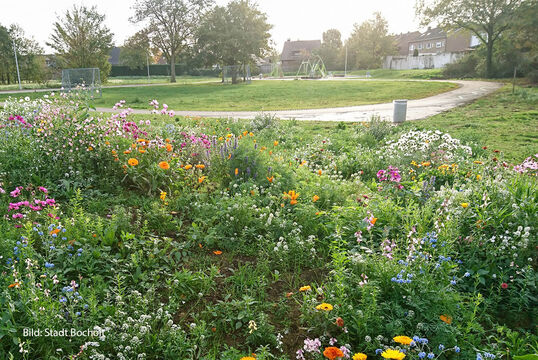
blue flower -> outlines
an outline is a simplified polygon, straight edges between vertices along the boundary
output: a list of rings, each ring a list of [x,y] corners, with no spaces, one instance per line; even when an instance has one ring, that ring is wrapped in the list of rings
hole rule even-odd
[[[80,316],[81,314],[81,312],[76,312],[75,314],[76,316]]]
[[[476,360],[483,360],[482,355],[479,353],[477,353]]]
[[[427,356],[429,359],[433,359],[435,356],[435,354],[430,352]]]
[[[419,339],[419,337],[415,335],[414,337],[413,335],[413,341],[418,342],[419,342],[420,337]]]
[[[469,271],[468,273],[467,271],[464,275],[464,277],[469,277],[470,275]]]
[[[419,359],[422,359],[426,357],[426,353],[422,351],[423,352],[419,352],[418,355]]]
[[[61,296],[59,300],[60,303],[64,303],[67,302],[67,298],[63,296]]]
[[[53,268],[55,265],[53,263],[45,262],[45,267],[48,268]]]
[[[455,352],[458,353],[460,352],[460,348],[457,346],[455,346],[454,349]]]
[[[380,354],[384,351],[382,349],[376,349],[376,351],[375,351],[378,356]]]
[[[439,350],[441,351],[445,349],[445,346],[442,344],[439,345]]]

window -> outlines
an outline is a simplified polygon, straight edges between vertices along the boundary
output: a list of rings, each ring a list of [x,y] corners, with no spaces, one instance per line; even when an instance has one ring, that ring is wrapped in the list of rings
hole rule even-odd
[[[419,50],[423,48],[423,46],[421,42],[418,46],[418,48]]]
[[[427,43],[426,46],[427,49],[430,49],[431,47],[431,43]]]
[[[441,42],[437,42],[436,44],[436,48],[441,48],[443,45],[443,43]]]
[[[409,50],[412,51],[414,50],[414,45],[410,45]]]

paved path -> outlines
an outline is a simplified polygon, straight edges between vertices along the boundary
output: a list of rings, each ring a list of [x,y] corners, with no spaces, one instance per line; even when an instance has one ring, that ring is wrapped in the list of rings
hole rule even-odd
[[[465,104],[491,93],[503,86],[501,83],[480,81],[446,80],[449,82],[456,83],[460,85],[457,89],[426,98],[408,101],[407,120],[417,120],[426,118]],[[364,121],[369,121],[371,117],[375,115],[387,120],[392,120],[393,108],[393,103],[385,103],[381,104],[366,105],[332,108],[299,110],[267,111],[263,113],[273,115],[281,119],[289,119],[323,121],[347,121],[351,122]],[[176,111],[176,115],[183,116],[195,116],[217,118],[232,118],[251,119],[262,113],[258,111]],[[144,114],[150,114],[150,110],[135,109],[133,113]],[[118,112],[108,108],[96,108],[101,112]],[[364,79],[362,81],[377,81]],[[445,81],[443,80],[430,80],[434,81]]]
[[[482,81],[471,81],[451,80],[450,82],[461,85],[457,89],[437,95],[421,99],[408,101],[407,120],[416,120],[426,118],[465,104],[493,92],[503,86],[499,83]],[[263,112],[275,116],[281,119],[289,119],[323,121],[346,121],[353,122],[370,120],[371,116],[377,115],[386,120],[391,120],[393,113],[393,103],[384,103],[383,104],[367,105],[333,108],[301,110],[271,111]],[[195,116],[217,118],[232,118],[251,119],[260,114],[260,111],[237,111],[233,112],[223,111],[176,111],[176,115],[183,116]],[[135,113],[144,114],[149,114],[150,110],[134,110]],[[98,111],[111,112],[111,108],[97,108]]]

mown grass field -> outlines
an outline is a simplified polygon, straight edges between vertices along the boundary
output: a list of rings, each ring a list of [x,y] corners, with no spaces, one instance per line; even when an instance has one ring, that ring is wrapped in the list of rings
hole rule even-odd
[[[278,81],[254,81],[250,84],[241,84],[235,85],[216,83],[148,86],[131,88],[109,88],[103,89],[103,97],[95,100],[95,105],[99,107],[111,107],[121,99],[125,100],[130,107],[147,109],[149,100],[158,99],[162,103],[166,103],[170,108],[176,110],[241,111],[262,111],[338,107],[389,102],[397,98],[417,99],[430,96],[454,89],[457,85],[449,83],[417,82],[390,82],[378,81],[374,82],[354,81]],[[44,95],[38,93],[16,94],[17,97],[26,96],[33,98]],[[10,95],[0,94],[0,100],[5,99]]]

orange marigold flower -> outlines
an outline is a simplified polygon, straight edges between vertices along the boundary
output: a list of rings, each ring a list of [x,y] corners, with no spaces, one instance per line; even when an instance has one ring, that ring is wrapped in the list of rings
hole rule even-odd
[[[205,165],[203,164],[198,164],[194,166],[198,169],[204,169],[205,167]]]
[[[185,168],[183,169],[188,170],[192,168],[192,165],[188,164],[183,167]]]
[[[131,166],[137,166],[139,164],[138,160],[134,158],[130,158],[128,161],[128,164]]]
[[[410,345],[413,340],[409,337],[405,336],[397,336],[393,338],[394,341],[400,344],[405,345]]]
[[[323,351],[323,355],[327,358],[331,360],[335,360],[335,359],[344,357],[343,351],[336,347],[328,347]]]
[[[273,182],[274,178],[274,176],[270,176],[272,177],[267,177],[267,179],[271,184]]]
[[[198,182],[201,183],[205,180],[206,176],[201,176],[203,177],[198,178]]]
[[[236,167],[234,172],[235,174],[236,177],[238,175],[239,171],[238,167],[237,169]]]
[[[168,138],[166,139],[165,140],[166,143],[170,143],[171,140]]]
[[[20,287],[20,283],[18,282],[16,282],[11,284],[7,287],[9,288],[13,288],[14,287],[18,288]]]
[[[370,222],[372,225],[375,225],[376,221],[377,223],[378,218],[375,218],[375,217],[371,219]]]
[[[146,150],[142,148],[141,148],[140,147],[139,152],[142,154],[146,152]]]
[[[163,161],[159,163],[159,167],[164,170],[168,170],[170,167],[169,163],[165,161]]]
[[[440,316],[440,319],[447,324],[451,324],[452,322],[452,317],[449,316],[444,314]]]
[[[279,142],[275,140],[273,144],[275,147],[278,146]]]
[[[130,154],[131,152],[131,150],[126,150],[122,153],[126,154]]]
[[[321,177],[322,173],[322,170],[318,170],[317,172],[319,176],[320,175]]]
[[[297,200],[293,199],[290,201],[290,205],[296,205],[298,203]]]
[[[212,252],[216,255],[221,255],[222,253],[222,251],[218,250]]]
[[[300,287],[299,291],[302,292],[310,291],[311,290],[311,286],[307,285],[305,286]]]
[[[93,147],[89,146],[88,149],[88,151],[93,151]]]
[[[317,195],[314,195],[313,198],[313,202],[315,202],[319,200],[321,198]]]
[[[173,148],[171,144],[167,144],[166,147],[167,152],[172,152],[173,150]]]
[[[50,235],[57,235],[60,231],[60,229],[55,229],[51,231],[50,230]]]

